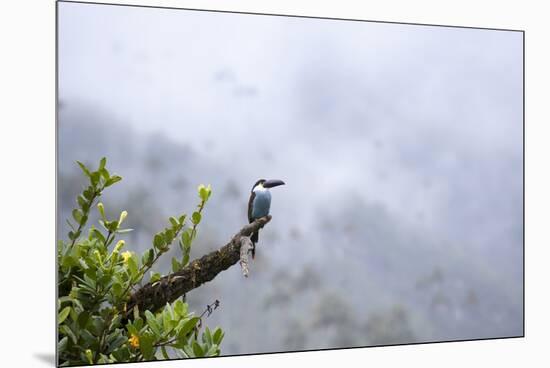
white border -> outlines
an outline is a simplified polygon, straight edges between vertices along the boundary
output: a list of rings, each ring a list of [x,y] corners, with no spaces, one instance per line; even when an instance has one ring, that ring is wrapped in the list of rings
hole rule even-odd
[[[332,366],[345,364],[367,366],[411,366],[435,367],[494,366],[515,367],[547,361],[544,349],[550,339],[548,268],[550,243],[548,210],[550,186],[548,156],[550,118],[548,112],[549,61],[547,21],[543,7],[544,2],[461,1],[386,1],[368,5],[365,1],[245,0],[214,1],[210,0],[107,1],[119,3],[299,15],[499,28],[526,29],[526,314],[526,338],[521,339],[435,344],[226,358],[127,365],[138,367],[245,367],[294,365]],[[0,211],[1,247],[0,257],[1,283],[0,323],[2,334],[0,366],[51,366],[44,357],[53,355],[54,339],[54,211],[54,2],[49,0],[14,0],[2,2],[0,13],[0,98],[1,201]]]

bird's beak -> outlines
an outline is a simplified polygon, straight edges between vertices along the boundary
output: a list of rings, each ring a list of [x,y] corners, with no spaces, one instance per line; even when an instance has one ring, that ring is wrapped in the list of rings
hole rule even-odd
[[[263,183],[263,187],[268,188],[276,187],[277,186],[284,185],[285,183],[281,180],[276,179],[272,180],[268,180]]]

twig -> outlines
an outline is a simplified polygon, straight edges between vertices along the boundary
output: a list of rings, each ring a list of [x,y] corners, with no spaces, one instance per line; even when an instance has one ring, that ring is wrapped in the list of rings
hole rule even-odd
[[[208,318],[213,312],[216,309],[220,306],[220,304],[219,300],[216,299],[213,303],[207,305],[205,310],[203,312],[199,317],[201,319],[206,313]]]

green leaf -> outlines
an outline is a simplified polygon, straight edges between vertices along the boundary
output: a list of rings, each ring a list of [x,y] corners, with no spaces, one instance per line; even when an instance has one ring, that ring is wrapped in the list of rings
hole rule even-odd
[[[88,216],[86,215],[82,216],[82,217],[79,224],[82,226],[86,224],[85,223],[87,222],[88,219]]]
[[[190,231],[186,231],[182,233],[182,238],[179,243],[181,249],[183,254],[183,258],[182,261],[181,266],[184,267],[188,264],[190,256],[191,244],[191,238]]]
[[[175,331],[176,331],[175,341],[172,345],[175,349],[179,349],[180,350],[179,352],[186,346],[188,342],[188,338],[185,336],[180,336],[177,331],[178,331],[176,327]]]
[[[168,304],[165,310],[164,310],[162,314],[163,326],[163,333],[166,334],[172,330],[173,326],[171,314],[171,309],[169,305]]]
[[[184,247],[190,247],[192,239],[191,238],[191,234],[190,234],[192,230],[191,229],[187,229],[187,230],[183,232],[181,237]]]
[[[91,200],[94,196],[95,192],[94,188],[90,186],[89,186],[83,191],[82,195],[86,198],[87,201]]]
[[[58,352],[62,352],[66,351],[67,348],[68,338],[69,337],[65,336],[58,342]]]
[[[187,345],[183,346],[183,348],[184,351],[188,357],[193,358],[195,357],[195,355],[191,346]]]
[[[174,217],[170,217],[169,220],[172,225],[174,228],[178,228],[179,227],[179,223],[177,219]]]
[[[112,320],[109,327],[109,330],[115,330],[119,325],[122,320],[122,315],[116,314],[115,313],[115,317]],[[114,333],[117,331],[113,332]]]
[[[106,182],[110,177],[108,170],[104,168],[102,168],[98,170],[101,176],[105,181]]]
[[[104,229],[108,231],[108,229],[107,225],[108,221],[98,220],[99,223]]]
[[[132,253],[130,257],[128,259],[128,263],[127,261],[129,271],[131,276],[134,277],[138,274],[138,266],[136,256]]]
[[[172,243],[172,242],[174,238],[174,231],[171,229],[166,229],[164,233],[165,242],[167,245]]]
[[[109,341],[109,345],[108,348],[107,353],[110,353],[117,349],[124,344],[127,340],[127,338],[123,336],[119,335],[117,335]]]
[[[167,302],[165,307],[164,310],[165,313],[169,313],[167,314],[169,315],[171,320],[175,319],[174,318],[174,314],[173,309],[171,304]]]
[[[141,330],[143,328],[144,324],[143,320],[140,316],[139,318],[139,312],[137,318],[134,313],[134,326],[139,330]],[[135,311],[138,311],[137,307],[136,309],[135,307]]]
[[[99,168],[100,171],[102,169],[105,168],[106,162],[106,157],[102,157],[100,161]]]
[[[177,272],[180,268],[180,264],[179,263],[175,257],[172,257],[172,270],[173,272]]]
[[[73,231],[74,232],[76,230],[72,223],[67,219],[65,220],[66,222]]]
[[[58,324],[61,324],[66,319],[69,314],[71,310],[71,307],[69,306],[67,306],[59,313],[58,318]]]
[[[85,343],[89,346],[93,344],[97,341],[96,337],[91,334],[88,330],[84,329],[83,328],[80,332],[80,334]]]
[[[78,205],[82,208],[83,211],[87,211],[88,210],[90,205],[87,198],[81,194],[77,196],[77,201]]]
[[[205,330],[202,335],[203,344],[204,343],[205,343],[209,345],[212,345],[212,337],[210,329],[206,326]]]
[[[122,177],[121,177],[117,175],[113,175],[106,181],[105,186],[106,187],[108,187],[122,180]]]
[[[192,215],[192,223],[196,225],[200,223],[202,217],[200,213],[198,212],[194,212]]]
[[[95,289],[97,284],[96,282],[97,276],[93,272],[88,274],[89,273],[84,274],[84,283],[92,289]]]
[[[158,249],[163,249],[165,246],[165,241],[163,236],[162,233],[158,233],[154,235],[153,243],[154,247]]]
[[[181,215],[178,220],[180,221],[178,222],[182,225],[184,224],[186,217],[185,213],[184,215]]]
[[[184,323],[180,330],[179,329],[178,335],[182,336],[180,335],[186,336],[196,325],[200,319],[199,317],[192,317]]]
[[[199,343],[195,340],[194,340],[192,344],[193,352],[196,357],[200,357],[204,356],[204,352],[202,348]]]
[[[142,257],[142,264],[145,265],[151,265],[149,264],[153,261],[154,253],[153,249],[149,249],[145,251]]]
[[[99,364],[104,364],[109,363],[109,358],[104,354],[103,353],[99,353],[99,358],[97,362]]]
[[[79,209],[73,209],[72,214],[73,217],[76,222],[80,224],[81,220],[83,216],[83,212]]]
[[[206,202],[210,196],[211,194],[211,185],[205,186],[201,184],[201,185],[198,186],[198,190],[199,196],[203,202]]]
[[[139,336],[139,329],[134,326],[135,325],[130,322],[126,325],[126,328],[130,335],[134,335]]]
[[[224,333],[222,329],[221,328],[217,327],[214,332],[212,338],[214,344],[219,345],[220,345],[221,342],[224,336]]]
[[[74,231],[69,231],[68,236],[70,240],[74,240],[78,239],[79,235],[80,237],[81,231],[73,232]]]
[[[161,329],[154,315],[148,310],[145,311],[145,315],[147,322],[148,326],[149,326],[155,335],[158,339],[161,335]]]
[[[162,346],[161,349],[162,354],[165,360],[169,360],[171,358],[168,355],[166,350],[164,346]]]
[[[174,304],[174,312],[176,316],[176,318],[180,318],[185,316],[187,313],[187,304],[186,304],[180,299],[178,299]]]
[[[115,364],[117,362],[128,362],[130,359],[130,351],[128,347],[124,346],[112,352]]]
[[[90,178],[93,185],[95,186],[99,183],[100,175],[100,174],[97,170],[96,172],[92,172]]]
[[[76,259],[70,255],[68,255],[61,258],[61,266],[67,268],[69,268],[78,265],[78,263]]]
[[[106,225],[108,230],[113,233],[118,229],[119,224],[117,220],[109,222],[105,222],[105,226]]]
[[[189,252],[186,252],[183,257],[182,262],[182,267],[188,266],[187,265],[189,262],[190,257]]]
[[[156,272],[151,272],[150,282],[153,283],[161,279],[161,277],[162,277],[160,273]]]
[[[78,340],[74,332],[66,325],[62,325],[59,329],[60,332],[65,335],[69,337],[74,344],[76,344]]]
[[[112,288],[113,294],[118,297],[119,296],[120,296],[123,290],[122,289],[122,285],[120,283],[116,282],[114,284],[113,282]]]
[[[208,192],[207,188],[203,185],[201,183],[198,188],[199,197],[204,201],[206,201],[208,198]]]
[[[71,297],[69,296],[61,296],[63,297],[59,297],[58,300],[59,304],[60,304],[68,302],[72,303],[73,301]]]
[[[93,354],[91,350],[90,349],[86,349],[85,353],[87,360],[88,364],[93,364]]]
[[[107,220],[105,214],[104,206],[102,202],[99,202],[97,205],[98,210],[100,213],[101,217],[103,220],[103,221],[107,222]]]
[[[105,243],[105,239],[106,240],[104,236],[97,228],[93,228],[92,230],[91,228],[91,232],[94,237],[98,239],[101,243]]]
[[[119,226],[123,223],[126,218],[128,214],[128,212],[124,210],[125,211],[122,211],[119,217],[118,224]]]
[[[91,174],[87,167],[81,162],[80,161],[76,161],[77,163],[80,167],[86,176],[91,177]]]
[[[210,357],[214,356],[218,356],[220,352],[219,346],[215,344],[212,344],[206,353],[205,356]]]
[[[89,267],[86,262],[84,258],[79,258],[79,260],[78,261],[82,269],[87,270]]]
[[[145,360],[152,360],[154,356],[153,341],[154,338],[149,334],[144,334],[140,336],[139,337],[140,345],[140,349],[142,353]]]

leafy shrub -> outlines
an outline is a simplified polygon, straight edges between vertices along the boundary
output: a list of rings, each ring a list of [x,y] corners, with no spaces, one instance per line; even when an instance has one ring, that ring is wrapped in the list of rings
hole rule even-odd
[[[168,226],[154,236],[151,247],[140,255],[125,249],[125,240],[116,240],[117,235],[131,231],[122,227],[128,214],[124,210],[117,219],[107,219],[104,206],[99,200],[103,191],[121,180],[120,176],[110,174],[106,167],[106,159],[102,158],[97,171],[92,171],[81,163],[77,162],[90,183],[77,198],[78,207],[72,211],[72,220],[67,220],[72,230],[68,234],[68,241],[59,241],[57,250],[58,274],[58,354],[61,366],[103,363],[128,362],[162,359],[213,356],[219,355],[224,332],[218,327],[213,332],[206,326],[201,333],[202,315],[195,316],[181,299],[167,305],[160,311],[126,310],[128,299],[149,272],[151,283],[161,279],[161,274],[150,271],[154,263],[169,250],[176,239],[182,252],[182,259],[172,258],[172,270],[176,272],[188,264],[191,245],[197,234],[197,227],[201,221],[203,208],[211,194],[211,186],[200,185],[198,189],[200,203],[189,219],[185,214],[178,217],[170,217]],[[97,210],[100,216],[99,227],[92,225],[85,231],[91,210]],[[208,314],[213,309],[208,305]]]

